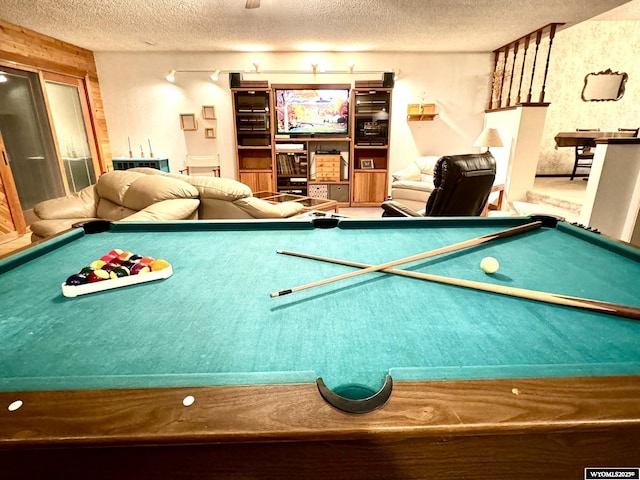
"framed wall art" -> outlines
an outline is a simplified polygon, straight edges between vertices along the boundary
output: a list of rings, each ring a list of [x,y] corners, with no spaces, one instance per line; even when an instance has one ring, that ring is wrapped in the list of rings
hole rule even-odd
[[[180,121],[181,129],[187,131],[193,131],[197,130],[197,122],[194,114],[190,113],[191,114],[180,114]]]

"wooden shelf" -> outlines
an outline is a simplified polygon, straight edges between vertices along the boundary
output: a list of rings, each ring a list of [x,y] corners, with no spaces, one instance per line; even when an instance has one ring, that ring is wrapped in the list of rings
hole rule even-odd
[[[433,121],[436,116],[438,115],[435,111],[435,104],[409,104],[407,107],[407,121]]]

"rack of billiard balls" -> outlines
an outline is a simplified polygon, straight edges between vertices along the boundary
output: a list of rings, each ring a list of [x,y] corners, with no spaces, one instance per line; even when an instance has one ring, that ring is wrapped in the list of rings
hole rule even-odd
[[[62,285],[62,291],[65,296],[70,297],[151,281],[169,277],[173,274],[171,265],[165,260],[136,254],[118,249],[114,249],[109,252],[82,269],[77,273],[70,275]]]

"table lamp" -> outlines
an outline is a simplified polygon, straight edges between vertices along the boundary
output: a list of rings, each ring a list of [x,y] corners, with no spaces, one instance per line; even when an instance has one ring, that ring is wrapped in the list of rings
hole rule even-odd
[[[490,147],[502,147],[503,143],[497,129],[493,128],[485,128],[476,140],[473,146],[478,147],[485,147],[488,149],[485,151],[489,152]]]

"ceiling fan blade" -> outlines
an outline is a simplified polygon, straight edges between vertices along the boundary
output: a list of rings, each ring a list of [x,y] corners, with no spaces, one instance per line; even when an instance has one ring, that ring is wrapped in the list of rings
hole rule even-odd
[[[260,5],[260,0],[246,0],[246,3],[245,8],[247,9],[251,9],[258,8]]]

